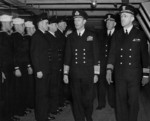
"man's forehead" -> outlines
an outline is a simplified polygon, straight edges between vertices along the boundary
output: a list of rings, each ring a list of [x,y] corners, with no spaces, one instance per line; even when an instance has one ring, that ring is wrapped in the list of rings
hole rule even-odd
[[[65,23],[67,22],[64,21],[60,22],[60,24],[67,24]]]
[[[116,22],[113,20],[107,20],[107,22]]]
[[[44,23],[48,23],[48,22],[47,18],[46,20],[41,21]]]
[[[128,16],[132,16],[132,14],[128,13],[124,13],[126,12],[120,14],[121,16],[124,15]]]
[[[75,19],[73,20],[78,19],[85,19],[81,16],[77,16],[73,18]]]
[[[22,26],[26,24],[23,23],[21,24],[14,24],[14,26]]]

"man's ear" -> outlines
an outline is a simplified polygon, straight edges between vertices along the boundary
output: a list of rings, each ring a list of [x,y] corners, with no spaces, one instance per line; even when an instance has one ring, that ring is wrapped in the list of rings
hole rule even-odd
[[[84,25],[87,21],[86,18],[85,20],[84,18]]]
[[[115,27],[117,23],[114,21],[114,25]]]
[[[136,18],[132,15],[131,21],[133,22],[135,19]]]

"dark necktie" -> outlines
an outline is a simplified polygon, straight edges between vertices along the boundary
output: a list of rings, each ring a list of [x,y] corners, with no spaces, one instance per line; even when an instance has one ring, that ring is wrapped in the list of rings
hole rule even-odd
[[[81,33],[79,33],[79,37],[81,37]]]
[[[108,36],[111,36],[111,30],[108,34]]]
[[[125,29],[125,34],[128,35],[128,31],[126,30]]]

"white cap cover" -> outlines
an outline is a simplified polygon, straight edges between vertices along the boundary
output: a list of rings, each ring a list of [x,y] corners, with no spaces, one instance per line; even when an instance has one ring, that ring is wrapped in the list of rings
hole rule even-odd
[[[24,19],[20,18],[16,18],[14,19],[13,20],[13,24],[23,24],[24,23]]]
[[[25,27],[34,27],[34,25],[32,21],[29,21],[25,22]]]
[[[0,16],[0,21],[3,22],[8,22],[12,21],[12,16],[4,14]]]

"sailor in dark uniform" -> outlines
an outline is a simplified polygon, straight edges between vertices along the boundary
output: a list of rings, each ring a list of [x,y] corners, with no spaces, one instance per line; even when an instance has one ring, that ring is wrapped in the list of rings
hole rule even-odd
[[[13,21],[14,29],[16,30],[11,34],[14,45],[14,66],[15,72],[14,70],[15,78],[15,96],[16,114],[20,115],[24,115],[24,112],[26,108],[26,90],[27,90],[26,86],[27,82],[26,84],[28,78],[28,74],[27,69],[29,64],[28,53],[27,55],[28,51],[27,51],[28,46],[27,42],[24,37],[24,30],[25,28],[24,23],[24,19],[20,18],[14,18]]]
[[[58,110],[59,104],[59,92],[61,80],[60,80],[62,76],[61,73],[62,75],[62,49],[60,48],[61,40],[57,37],[56,33],[57,29],[57,18],[54,16],[52,16],[49,20],[48,28],[48,32],[46,34],[47,41],[48,41],[50,45],[48,51],[49,56],[48,59],[49,57],[49,62],[51,67],[50,68],[50,75],[49,92],[50,104],[49,108],[50,108],[49,110],[50,114],[49,116],[51,116],[48,118],[52,119],[54,118],[53,115],[58,115],[56,114],[60,111]]]
[[[107,97],[109,105],[112,107],[114,107],[115,100],[114,95],[114,84],[108,85],[107,81],[106,80],[106,70],[108,55],[110,49],[112,36],[113,36],[116,31],[115,27],[116,25],[116,20],[115,15],[111,14],[107,14],[105,17],[104,21],[106,22],[106,30],[102,31],[104,32],[99,34],[100,51],[100,55],[101,69],[100,68],[101,72],[100,77],[98,82],[97,85],[98,102],[98,106],[97,109],[101,109],[105,107],[106,105],[106,97]]]
[[[0,67],[2,72],[3,78],[0,83],[0,98],[0,102],[2,98],[4,102],[3,108],[2,108],[0,103],[0,110],[3,109],[3,110],[0,115],[3,113],[4,115],[5,120],[10,120],[10,118],[13,114],[13,107],[14,103],[13,98],[14,100],[13,85],[13,43],[11,37],[10,32],[12,28],[12,16],[4,14],[0,16],[0,21],[2,25],[1,27],[0,36],[0,53],[1,67]],[[4,89],[6,90],[3,90]]]
[[[133,22],[135,18],[134,16],[135,14],[135,9],[133,6],[129,5],[121,5],[120,10],[121,24],[123,28],[116,33],[113,37],[112,41],[112,45],[110,51],[108,59],[107,72],[106,79],[107,77],[108,84],[110,84],[113,82],[112,77],[112,73],[114,73],[115,78],[116,98],[116,120],[119,121],[137,121],[137,119],[139,108],[139,96],[141,81],[143,86],[144,85],[148,83],[149,79],[148,75],[149,71],[148,66],[148,49],[147,40],[144,33],[140,30],[133,26]]]
[[[57,22],[58,28],[56,34],[59,38],[60,41],[59,44],[62,50],[62,60],[64,60],[64,52],[66,41],[65,30],[66,32],[67,24],[66,18],[65,16],[62,16],[57,18],[58,20],[58,24]],[[64,106],[65,106],[65,101],[66,101],[70,98],[68,97],[69,95],[69,85],[64,84],[63,81],[63,79],[61,76],[60,81],[61,81],[60,86],[59,100],[59,104],[60,108]],[[63,69],[62,71],[62,75],[63,77]],[[63,64],[62,62],[62,66],[63,68]]]
[[[48,23],[47,14],[43,13],[36,18],[38,28],[32,37],[31,44],[31,49],[30,54],[31,52],[31,60],[33,65],[36,83],[35,88],[36,89],[35,92],[35,117],[37,121],[47,121],[48,116],[49,96],[49,89],[50,71],[50,66],[48,52],[49,46],[50,46],[47,40],[46,41],[45,33],[48,29]]]
[[[33,108],[34,106],[34,97],[35,99],[34,92],[34,88],[35,90],[34,85],[35,85],[34,81],[33,72],[33,68],[31,62],[30,49],[32,36],[35,32],[36,31],[35,26],[32,21],[27,21],[26,20],[25,25],[26,35],[25,33],[24,37],[26,41],[27,51],[26,50],[27,54],[26,52],[29,61],[28,68],[27,67],[28,74],[28,78],[29,78],[26,83],[27,87],[26,93],[27,97],[27,102],[26,100],[27,104],[28,109],[29,108]]]
[[[71,33],[68,37],[65,50],[64,67],[64,81],[65,83],[69,83],[71,84],[71,88],[73,101],[73,113],[75,121],[93,121],[92,119],[93,105],[93,97],[94,85],[98,80],[99,69],[98,60],[99,60],[98,56],[98,47],[97,40],[94,33],[84,28],[87,21],[88,16],[84,11],[80,10],[76,10],[74,11],[73,12],[74,22],[76,30],[75,32]],[[70,76],[69,80],[68,78],[68,73]]]

